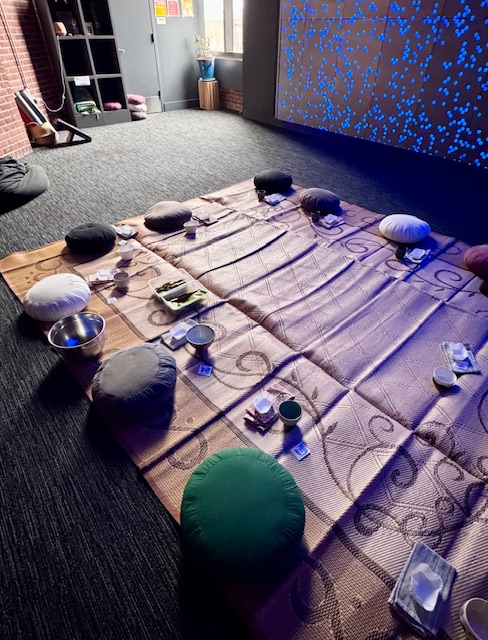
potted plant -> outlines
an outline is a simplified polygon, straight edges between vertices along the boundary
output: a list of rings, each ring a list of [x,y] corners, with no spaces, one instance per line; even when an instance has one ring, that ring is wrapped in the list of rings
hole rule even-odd
[[[199,64],[201,79],[205,81],[214,80],[214,65],[215,59],[211,52],[211,38],[208,36],[202,36],[195,33],[194,36],[195,42],[198,46],[197,57],[198,64]]]

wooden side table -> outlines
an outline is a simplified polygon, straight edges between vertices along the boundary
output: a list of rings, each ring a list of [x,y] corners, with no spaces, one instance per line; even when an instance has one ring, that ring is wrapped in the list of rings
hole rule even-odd
[[[205,81],[200,78],[198,81],[198,88],[200,108],[206,110],[219,110],[219,85],[217,80],[211,80]]]

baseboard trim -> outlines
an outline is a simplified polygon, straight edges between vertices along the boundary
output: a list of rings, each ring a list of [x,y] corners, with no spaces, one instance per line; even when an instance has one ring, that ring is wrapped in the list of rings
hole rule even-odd
[[[185,109],[189,109],[198,108],[199,104],[198,99],[194,99],[190,100],[185,100],[170,102],[163,102],[163,111],[169,111]]]

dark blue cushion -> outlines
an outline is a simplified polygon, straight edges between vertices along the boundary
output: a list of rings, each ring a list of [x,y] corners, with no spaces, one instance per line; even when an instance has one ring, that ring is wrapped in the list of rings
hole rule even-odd
[[[82,255],[99,254],[103,254],[109,252],[113,247],[117,237],[115,229],[107,224],[99,223],[87,223],[74,228],[66,235],[65,240],[68,247],[72,252]]]
[[[302,207],[309,211],[319,211],[322,215],[335,214],[340,210],[340,200],[338,196],[331,191],[321,188],[309,188],[300,192],[299,199]]]
[[[254,178],[254,184],[257,190],[264,190],[267,194],[276,193],[284,193],[288,191],[292,185],[292,179],[291,175],[279,170],[268,170],[257,174]]]

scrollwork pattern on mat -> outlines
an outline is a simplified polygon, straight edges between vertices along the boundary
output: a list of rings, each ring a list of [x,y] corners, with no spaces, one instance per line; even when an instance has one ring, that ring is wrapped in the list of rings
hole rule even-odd
[[[440,451],[447,457],[457,463],[462,464],[466,455],[465,450],[456,450],[456,440],[452,428],[438,421],[431,421],[423,423],[416,429],[415,434],[419,439],[419,443],[428,446],[436,447]]]
[[[191,445],[198,444],[198,450],[190,456],[188,454],[188,446],[181,448],[179,447],[173,450],[167,457],[168,463],[174,468],[182,470],[187,470],[195,468],[205,460],[208,455],[209,444],[204,434],[198,431],[191,431],[192,436]],[[183,453],[187,455],[178,456],[177,455]],[[183,430],[181,429],[172,429],[175,430]],[[189,425],[189,429],[191,429],[191,425]]]
[[[362,254],[367,253],[375,249],[379,249],[383,248],[383,244],[377,241],[372,239],[358,238],[353,237],[340,242],[340,245],[345,249],[351,253],[356,254]]]
[[[467,475],[453,460],[444,456],[432,465],[420,465],[403,446],[388,440],[388,435],[395,431],[395,424],[384,416],[373,416],[366,425],[376,442],[372,444],[351,443],[354,450],[360,447],[360,451],[348,463],[346,456],[340,458],[340,468],[335,468],[339,464],[337,456],[329,455],[329,440],[338,427],[337,421],[325,428],[319,424],[324,461],[333,482],[354,508],[353,522],[356,532],[368,538],[380,530],[388,530],[400,534],[408,545],[412,547],[417,539],[428,540],[431,548],[439,548],[447,534],[480,521],[488,521],[485,516],[488,506],[488,488],[484,482],[469,482]],[[388,466],[384,466],[379,477],[378,486],[385,485],[380,491],[385,500],[371,499],[363,487],[354,488],[354,478],[359,477],[357,469],[360,462],[375,454],[384,454],[390,451],[392,455]],[[422,473],[424,482],[429,482],[425,489],[432,493],[433,503],[410,502],[403,492],[401,503],[395,500],[395,487],[406,491],[419,482]],[[416,442],[426,445],[425,441],[416,435]],[[451,452],[454,456],[454,442],[450,441]],[[456,486],[457,496],[449,489]]]
[[[488,433],[488,390],[483,394],[478,407],[478,414],[480,422],[484,430]]]
[[[335,640],[345,639],[342,621],[339,606],[339,598],[336,592],[334,580],[322,563],[312,556],[305,556],[302,563],[302,570],[294,581],[290,591],[290,601],[292,609],[301,622],[308,625],[315,625],[329,619],[332,627]],[[321,584],[321,593],[316,596],[313,603],[310,593],[309,584],[313,578],[316,585],[318,579]]]

